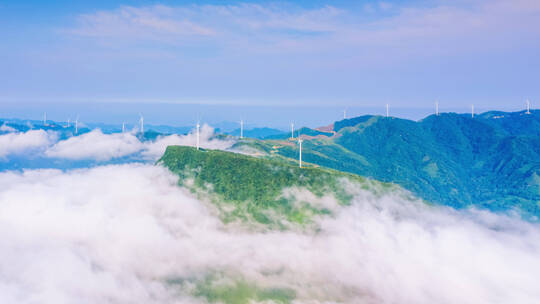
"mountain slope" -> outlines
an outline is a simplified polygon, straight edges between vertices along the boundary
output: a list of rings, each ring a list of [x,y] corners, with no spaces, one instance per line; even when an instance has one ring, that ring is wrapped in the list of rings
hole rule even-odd
[[[418,122],[409,120],[376,116],[363,116],[340,121],[334,123],[335,136],[324,138],[304,138],[303,151],[303,160],[314,164],[373,178],[381,181],[397,183],[425,200],[460,208],[475,205],[495,211],[518,208],[530,214],[540,216],[540,112],[534,111],[530,116],[521,112],[514,113],[488,112],[474,117],[452,113],[430,116]],[[295,159],[298,157],[298,147],[293,141],[265,141],[267,146],[276,147],[272,153]]]
[[[198,150],[192,147],[180,146],[169,146],[162,158],[158,161],[180,177],[179,183],[195,192],[203,191],[205,195],[212,194],[216,197],[212,202],[217,206],[225,221],[242,220],[252,220],[261,224],[282,228],[291,223],[303,225],[311,223],[314,216],[331,214],[333,207],[349,203],[351,196],[347,191],[348,182],[353,182],[360,188],[367,190],[376,195],[399,190],[398,186],[373,181],[359,176],[329,169],[313,167],[300,168],[287,160],[259,158],[236,153],[214,150]]]
[[[257,138],[261,139],[283,133],[283,131],[281,130],[271,128],[263,127],[265,128],[260,128],[244,129],[243,132],[243,137]],[[239,137],[241,132],[242,131],[238,128],[229,132],[224,132],[224,134],[226,134]]]

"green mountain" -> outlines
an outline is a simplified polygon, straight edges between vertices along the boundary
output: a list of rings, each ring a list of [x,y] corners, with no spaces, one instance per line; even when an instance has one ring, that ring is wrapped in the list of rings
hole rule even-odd
[[[304,137],[303,150],[303,160],[317,165],[357,174],[386,182],[399,184],[425,200],[458,208],[476,206],[494,211],[508,210],[517,208],[529,214],[540,216],[540,111],[533,111],[530,115],[523,112],[510,113],[500,112],[489,112],[474,116],[450,113],[430,116],[420,121],[415,121],[377,116],[363,116],[335,122],[333,127],[335,134],[330,136]],[[279,155],[293,159],[298,158],[298,146],[294,141],[277,139],[254,142],[245,141],[237,143],[237,148],[252,146],[270,155]]]
[[[198,150],[192,147],[180,146],[168,146],[162,158],[158,161],[180,177],[179,183],[197,193],[202,193],[206,197],[213,197],[212,202],[218,209],[223,220],[227,222],[236,220],[249,221],[270,227],[285,228],[291,225],[311,225],[315,216],[331,215],[334,207],[348,203],[352,197],[347,190],[346,180],[375,195],[381,195],[390,191],[396,191],[400,188],[391,184],[376,182],[359,176],[330,169],[311,166],[300,168],[289,159],[281,157],[261,158],[230,152],[215,150]]]
[[[294,131],[295,137],[299,135],[314,137],[321,135],[324,136],[332,136],[333,134],[334,133],[330,132],[321,131],[305,127],[295,130]],[[281,132],[280,134],[276,134],[264,137],[264,139],[287,139],[292,136],[290,132]]]
[[[271,128],[263,127],[265,128],[260,128],[244,129],[243,132],[243,136],[246,137],[262,139],[267,137],[276,135],[281,134],[283,134],[283,131],[281,130]],[[226,134],[234,136],[240,136],[241,131],[239,128],[228,132],[224,132],[224,134]]]

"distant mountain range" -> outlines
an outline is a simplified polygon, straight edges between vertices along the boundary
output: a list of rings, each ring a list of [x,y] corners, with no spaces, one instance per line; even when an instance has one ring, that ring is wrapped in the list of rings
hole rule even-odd
[[[244,129],[243,132],[243,136],[246,137],[262,139],[270,137],[281,134],[283,134],[283,131],[278,129],[269,128],[263,127],[265,128],[260,128]],[[228,132],[223,132],[226,134],[234,136],[240,136],[241,131],[239,128]]]
[[[419,121],[415,121],[390,117],[366,115],[337,121],[329,126],[317,129],[303,128],[294,131],[294,136],[302,135],[303,140],[303,160],[308,163],[398,184],[427,201],[459,208],[475,206],[495,211],[519,208],[529,214],[540,216],[540,111],[535,110],[528,114],[524,112],[488,112],[477,115],[448,113],[429,116]],[[238,149],[248,146],[269,155],[280,155],[295,161],[298,157],[298,144],[290,139],[291,133],[269,128],[255,128],[250,130],[244,129],[244,136],[255,138],[241,140],[233,147]],[[34,128],[58,131],[61,138],[73,136],[73,124],[69,128],[63,123],[50,122],[46,127],[38,121],[0,121],[0,134],[14,131],[24,131]],[[187,132],[190,128],[148,126],[147,131],[139,136],[142,140],[151,140],[161,135]],[[104,132],[118,132],[117,127],[103,126]],[[93,126],[81,127],[78,134],[90,131]],[[240,132],[236,129],[226,133],[238,136]]]
[[[325,132],[314,130],[310,134],[304,130],[303,158],[307,162],[400,185],[427,201],[460,208],[474,206],[495,211],[518,208],[529,214],[540,216],[540,111],[532,111],[530,115],[523,112],[488,112],[475,116],[451,113],[430,116],[418,121],[378,116],[362,116],[335,122],[331,131]],[[298,146],[286,138],[252,142],[246,141],[239,143],[238,148],[244,145],[253,146],[270,154],[277,154],[294,159],[298,157]]]
[[[40,120],[5,119],[0,118],[0,126],[4,125],[12,128],[18,131],[24,132],[30,129],[38,129],[58,131],[59,133],[74,131],[75,123],[74,121],[69,122],[62,122],[47,120],[46,124]],[[122,132],[122,124],[89,123],[79,123],[78,133],[83,133],[91,131],[89,130],[100,128],[105,134]],[[175,126],[145,124],[145,130],[161,134],[186,134],[194,128],[190,126],[181,127]],[[125,124],[126,130],[130,130],[139,126],[138,124]]]
[[[30,129],[40,129],[57,131],[61,133],[73,133],[74,129],[74,122],[72,121],[68,126],[68,122],[60,122],[48,120],[46,126],[43,121],[33,120],[11,119],[4,119],[0,118],[0,126],[4,125],[4,131],[0,130],[0,134],[8,132],[6,127],[10,127],[17,131],[24,132]],[[181,134],[186,134],[193,130],[195,126],[179,126],[159,125],[145,124],[145,138],[152,139],[160,135]],[[281,135],[285,134],[283,130],[264,127],[255,127],[252,125],[245,125],[243,132],[244,137],[258,138],[262,139],[270,136]],[[88,123],[80,124],[79,125],[79,134],[89,132],[90,130],[98,128],[107,134],[121,132],[122,128],[122,124]],[[223,122],[212,126],[217,134],[218,133],[235,136],[240,136],[240,128],[238,128],[239,123],[233,122]],[[139,125],[129,124],[125,125],[126,130],[131,130]]]

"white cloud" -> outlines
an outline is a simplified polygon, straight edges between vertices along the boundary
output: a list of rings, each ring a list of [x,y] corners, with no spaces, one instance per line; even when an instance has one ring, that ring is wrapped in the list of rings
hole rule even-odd
[[[42,130],[30,130],[26,132],[16,132],[0,135],[0,158],[6,157],[11,154],[16,154],[29,152],[34,151],[37,149],[43,148],[51,144],[55,141],[56,137],[53,133],[48,133]]]
[[[196,134],[192,132],[186,135],[176,135],[160,136],[154,140],[141,142],[133,133],[121,133],[103,134],[100,129],[96,129],[91,132],[60,141],[46,151],[45,155],[49,157],[61,158],[78,160],[93,159],[100,161],[107,161],[112,159],[135,155],[139,153],[144,160],[156,160],[162,156],[167,146],[172,145],[179,145],[196,146]],[[214,138],[214,129],[207,125],[203,125],[200,134],[200,146],[204,148],[215,149],[226,149],[234,144],[234,140],[224,140]]]
[[[540,297],[536,277],[540,270],[540,226],[484,212],[458,212],[408,201],[391,195],[376,197],[357,189],[354,204],[321,221],[319,232],[305,233],[291,231],[251,232],[241,227],[223,226],[205,205],[177,186],[177,178],[161,167],[145,165],[122,165],[64,172],[53,170],[0,173],[0,300],[4,303],[101,303],[105,302],[184,303],[204,303],[201,299],[192,298],[176,286],[168,286],[164,281],[169,278],[195,278],[212,271],[222,271],[228,275],[236,275],[263,286],[289,287],[296,290],[298,303],[536,303]]]
[[[0,126],[0,131],[7,132],[16,132],[16,129],[13,128],[9,126],[5,123]]]
[[[393,8],[393,4],[388,2],[379,2],[378,5],[380,9],[385,11],[388,10],[392,9]]]
[[[139,39],[143,38],[152,40],[173,39],[178,39],[188,36],[206,36],[214,34],[213,30],[196,24],[188,20],[182,16],[171,16],[172,9],[161,5],[156,6],[140,8],[126,6],[114,11],[101,11],[94,14],[87,14],[79,16],[78,20],[79,24],[78,28],[68,31],[76,35],[92,37]]]
[[[102,11],[92,14],[81,15],[78,19],[78,27],[67,32],[75,35],[106,38],[123,38],[139,40],[143,39],[167,39],[171,42],[180,41],[184,38],[193,38],[198,39],[205,36],[209,38],[222,39],[224,35],[245,34],[252,32],[278,29],[304,31],[328,31],[335,30],[334,20],[343,12],[335,7],[327,6],[319,9],[305,10],[291,6],[283,7],[277,5],[267,6],[246,3],[235,5],[193,5],[176,7],[160,5],[141,7],[124,6],[118,9],[110,11]]]
[[[45,154],[50,157],[64,158],[69,159],[95,159],[101,161],[109,160],[115,158],[123,157],[140,151],[143,147],[142,143],[133,134],[125,133],[103,134],[99,128],[88,133],[77,136],[71,137],[65,140],[60,141],[48,149]]]
[[[490,51],[493,47],[506,49],[512,47],[508,42],[518,34],[521,39],[538,35],[540,26],[538,16],[540,9],[537,1],[525,0],[518,1],[497,0],[456,2],[440,1],[424,6],[399,5],[380,2],[366,10],[357,11],[328,6],[308,8],[285,4],[263,4],[211,5],[125,7],[80,16],[78,25],[68,32],[73,34],[101,38],[112,38],[118,41],[129,40],[141,41],[158,39],[173,44],[198,44],[207,45],[210,41],[223,48],[271,53],[278,52],[326,52],[330,50],[362,49],[364,57],[366,48],[379,50],[372,55],[382,52],[386,54],[392,51],[391,46],[402,46],[415,52],[446,53],[450,45],[454,51],[473,50]]]
[[[194,129],[193,131],[186,135],[177,135],[177,134],[159,137],[154,141],[144,143],[144,150],[142,151],[142,155],[152,159],[156,159],[162,156],[167,146],[174,145],[191,146],[196,147],[196,133]],[[200,133],[200,146],[203,148],[225,150],[231,147],[235,141],[231,139],[230,140],[218,139],[214,137],[214,129],[205,123],[201,128]]]

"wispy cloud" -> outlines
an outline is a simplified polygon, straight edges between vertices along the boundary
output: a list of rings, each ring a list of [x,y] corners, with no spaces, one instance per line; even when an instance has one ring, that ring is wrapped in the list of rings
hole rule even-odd
[[[134,134],[126,133],[104,134],[98,129],[79,136],[75,136],[57,143],[48,149],[45,153],[48,157],[64,158],[71,159],[95,159],[99,161],[104,161],[129,155],[140,151],[143,147],[143,145]]]
[[[184,135],[173,134],[159,136],[152,140],[140,140],[136,135],[136,128],[132,132],[105,134],[99,129],[95,129],[87,133],[59,140],[59,132],[46,132],[42,130],[30,130],[26,132],[18,132],[10,131],[9,133],[0,135],[0,162],[10,162],[9,156],[16,156],[34,159],[40,159],[44,161],[43,166],[60,160],[77,161],[88,161],[100,163],[116,160],[123,162],[144,161],[153,162],[163,155],[167,146],[171,145],[196,146],[196,135],[194,131]],[[199,136],[200,146],[204,148],[227,150],[235,143],[234,139],[216,138],[213,128],[205,123],[200,130]]]
[[[388,2],[372,2],[368,5],[304,5],[282,3],[246,3],[206,5],[196,4],[137,6],[126,6],[77,15],[67,24],[63,23],[60,31],[49,31],[51,43],[36,45],[30,38],[24,52],[5,50],[15,59],[6,61],[13,71],[26,71],[6,75],[4,97],[50,100],[143,100],[185,102],[276,104],[357,104],[372,105],[389,103],[401,106],[431,106],[433,98],[442,98],[464,107],[471,103],[502,107],[526,94],[532,99],[537,98],[538,89],[533,80],[537,78],[538,54],[540,47],[540,8],[537,0],[439,0],[435,1]],[[40,80],[27,84],[25,74],[38,75]]]
[[[160,136],[151,141],[141,141],[137,138],[135,133],[122,133],[104,134],[99,128],[87,133],[79,136],[75,136],[58,142],[45,151],[45,156],[56,158],[76,160],[88,160],[107,161],[132,155],[137,154],[136,159],[154,161],[163,155],[167,146],[172,145],[196,146],[196,133],[192,132],[186,135],[179,135],[175,134],[171,135]],[[200,133],[200,144],[202,148],[221,149],[226,149],[230,147],[234,144],[234,140],[228,140],[216,139],[213,128],[205,124],[202,127]]]
[[[173,14],[173,9],[163,6],[156,6],[140,8],[126,6],[114,11],[101,11],[94,14],[86,14],[78,17],[78,27],[70,30],[68,32],[75,35],[85,36],[97,38],[150,39],[176,39],[188,36],[206,36],[214,34],[213,30],[189,21],[185,16]]]
[[[34,152],[45,148],[55,142],[57,138],[54,133],[48,133],[42,130],[31,130],[26,132],[11,132],[6,134],[0,135],[0,159],[11,154]]]
[[[344,12],[334,7],[328,6],[319,9],[307,10],[291,7],[284,7],[276,5],[266,6],[255,4],[241,4],[236,6],[230,5],[193,5],[181,7],[172,7],[160,5],[144,7],[135,7],[125,6],[113,11],[102,11],[92,14],[80,15],[77,19],[77,26],[67,32],[75,35],[104,38],[125,38],[141,40],[147,39],[166,38],[171,42],[187,37],[198,38],[206,36],[216,39],[222,39],[226,37],[256,34],[263,32],[270,34],[287,34],[331,32],[340,29],[335,22],[337,17],[341,16]]]
[[[332,6],[325,6],[318,8],[305,8],[283,4],[196,5],[176,6],[122,7],[116,10],[99,12],[80,16],[76,27],[68,31],[72,34],[97,38],[125,39],[141,41],[158,39],[171,43],[190,43],[213,42],[223,46],[263,50],[262,45],[273,51],[277,50],[286,51],[316,49],[322,50],[348,48],[403,46],[422,46],[453,43],[455,49],[468,48],[470,43],[479,48],[485,43],[492,48],[493,42],[502,43],[496,38],[502,35],[507,39],[509,33],[531,34],[540,32],[539,9],[537,1],[522,0],[518,1],[497,0],[452,3],[444,2],[436,3],[428,7],[411,7],[381,2],[367,9],[353,11]],[[474,41],[481,38],[480,44]]]

